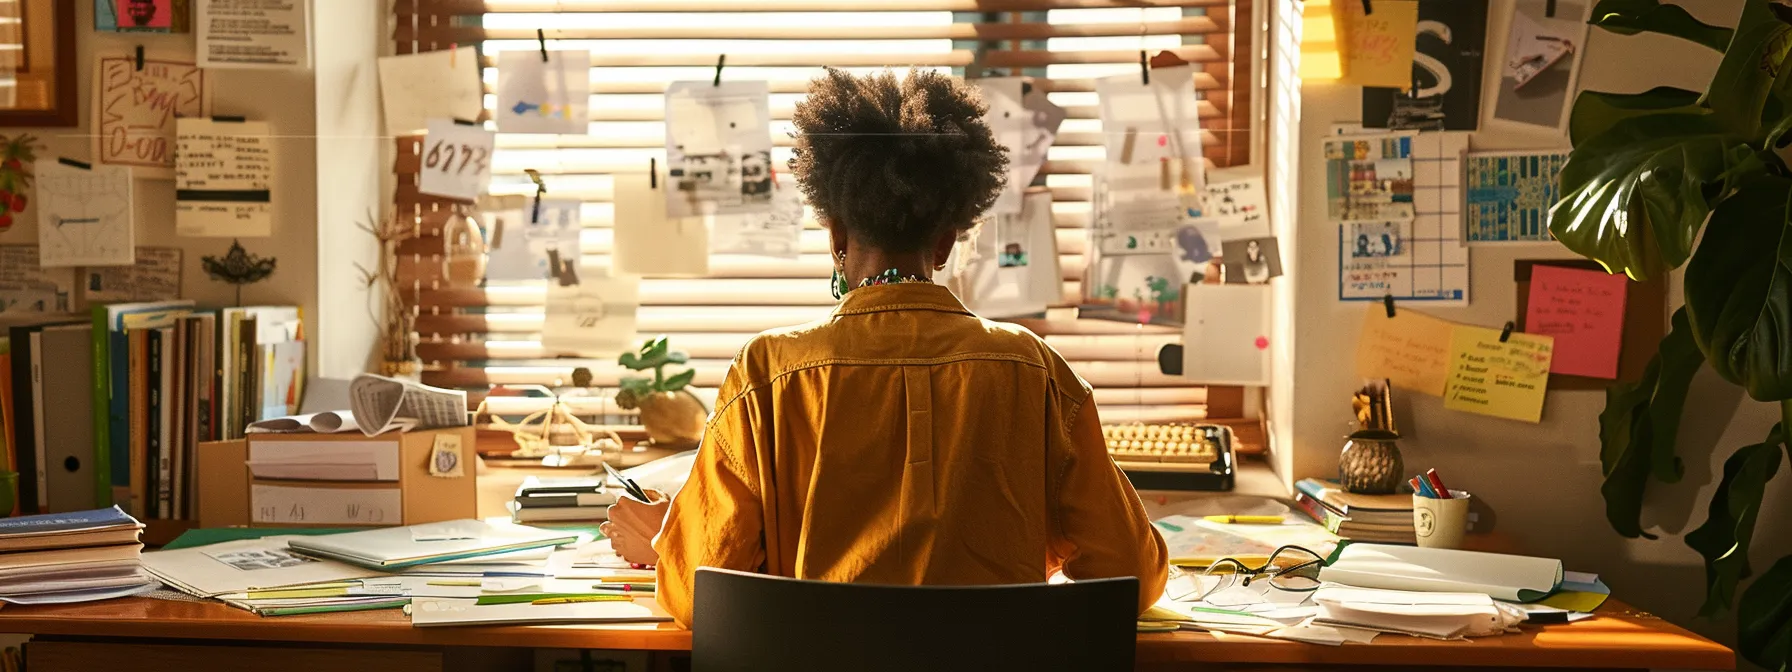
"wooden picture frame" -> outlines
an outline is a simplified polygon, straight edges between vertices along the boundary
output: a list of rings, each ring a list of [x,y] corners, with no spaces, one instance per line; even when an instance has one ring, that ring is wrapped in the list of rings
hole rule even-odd
[[[0,41],[22,44],[15,57],[0,56],[0,72],[9,64],[14,67],[14,106],[0,108],[0,127],[73,127],[79,125],[76,61],[76,27],[75,2],[71,0],[17,0],[20,22],[0,28]],[[0,104],[6,97],[0,94]]]

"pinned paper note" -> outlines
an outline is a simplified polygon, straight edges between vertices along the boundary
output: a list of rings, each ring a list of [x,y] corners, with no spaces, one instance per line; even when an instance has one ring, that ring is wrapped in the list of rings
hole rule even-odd
[[[1445,393],[1445,408],[1535,423],[1540,422],[1545,398],[1554,340],[1548,336],[1512,333],[1506,341],[1501,341],[1501,330],[1457,325],[1452,332],[1448,376]]]
[[[1215,170],[1209,177],[1206,187],[1206,199],[1202,214],[1219,220],[1220,240],[1227,241],[1268,237],[1272,235],[1268,220],[1264,185],[1261,175],[1249,174],[1239,176],[1229,171]]]
[[[1204,384],[1245,385],[1267,385],[1270,377],[1271,288],[1266,285],[1212,284],[1185,285],[1187,316],[1184,326],[1183,376]]]
[[[450,119],[435,118],[427,121],[427,135],[421,148],[422,160],[418,189],[421,193],[459,200],[474,201],[484,192],[491,179],[491,156],[495,146],[495,134],[480,126],[462,124]]]
[[[138,178],[172,178],[175,159],[176,118],[205,117],[210,114],[210,91],[206,72],[192,63],[148,59],[139,68],[134,57],[117,56],[97,59],[95,80],[94,141],[96,162],[134,167]]]
[[[1449,351],[1454,324],[1411,310],[1399,309],[1389,318],[1382,306],[1375,306],[1367,310],[1357,348],[1356,365],[1358,377],[1366,379],[1386,379],[1395,387],[1437,396],[1444,395],[1449,364]]]
[[[131,170],[121,166],[94,166],[90,169],[46,162],[37,166],[36,203],[38,212],[40,263],[44,267],[129,265],[135,262]]]
[[[82,277],[82,297],[87,304],[123,302],[142,302],[174,300],[180,297],[183,250],[179,248],[158,248],[138,247],[135,252],[135,264],[128,266],[83,268]]]
[[[272,235],[272,140],[270,126],[266,122],[216,121],[209,119],[179,119],[176,154],[176,230],[178,235],[189,237],[266,237]]]
[[[1554,336],[1554,354],[1550,369],[1552,373],[1610,379],[1617,379],[1623,332],[1627,285],[1626,276],[1609,274],[1601,271],[1538,265],[1532,271],[1526,315],[1526,333]]]
[[[540,52],[531,50],[499,51],[497,99],[494,113],[499,131],[508,133],[586,134],[589,122],[588,102],[590,97],[590,51],[548,51],[545,60]]]
[[[39,248],[35,245],[0,245],[0,314],[14,313],[69,312],[76,282],[74,268],[43,268],[39,262]]]
[[[714,254],[740,254],[772,257],[794,261],[800,258],[804,209],[799,188],[793,176],[787,173],[777,176],[771,207],[767,212],[717,216],[713,218],[714,229],[710,238],[710,252]]]
[[[992,77],[973,80],[980,90],[987,109],[983,118],[998,143],[1002,145],[1009,160],[1008,180],[987,214],[1018,214],[1022,207],[1022,199],[1030,180],[1022,181],[1020,155],[1024,147],[1029,114],[1023,102],[1023,77]]]
[[[455,478],[463,476],[461,444],[461,437],[457,434],[444,432],[436,435],[433,441],[429,470],[430,476],[449,478]]]
[[[1374,13],[1366,13],[1364,0],[1350,0],[1345,3],[1347,9],[1345,34],[1347,58],[1343,82],[1360,86],[1383,87],[1406,89],[1412,85],[1419,2],[1397,1],[1374,4]]]
[[[708,273],[709,250],[707,226],[701,217],[668,218],[667,203],[661,192],[670,184],[666,179],[659,180],[659,187],[655,188],[646,174],[616,174],[614,178],[614,268],[618,273],[652,276],[702,276]]]
[[[413,135],[424,132],[429,118],[440,118],[476,120],[483,111],[483,83],[477,49],[468,47],[378,58],[381,93],[388,133],[395,135]]]
[[[593,357],[612,356],[632,347],[636,329],[636,316],[639,304],[639,278],[623,276],[619,277],[584,277],[579,284],[571,286],[549,285],[546,299],[541,348],[551,355],[569,354]]]
[[[543,199],[537,204],[531,201],[518,210],[504,210],[484,214],[491,243],[486,272],[487,280],[521,281],[560,278],[567,262],[576,264],[581,254],[581,201],[570,199]],[[574,272],[569,278],[577,279]]]

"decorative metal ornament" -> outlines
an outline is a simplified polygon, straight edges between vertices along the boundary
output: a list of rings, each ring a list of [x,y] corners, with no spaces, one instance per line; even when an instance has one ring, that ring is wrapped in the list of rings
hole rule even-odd
[[[264,258],[247,252],[241,245],[239,240],[233,240],[232,246],[222,258],[211,256],[202,256],[202,265],[204,270],[212,279],[234,285],[236,293],[236,305],[242,305],[241,292],[244,285],[256,283],[266,279],[276,270],[277,259],[273,257]]]

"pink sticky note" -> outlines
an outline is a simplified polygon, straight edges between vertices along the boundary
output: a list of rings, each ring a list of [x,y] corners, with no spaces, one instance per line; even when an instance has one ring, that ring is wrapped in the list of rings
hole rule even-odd
[[[1533,268],[1526,318],[1526,333],[1552,336],[1555,340],[1550,373],[1616,380],[1622,341],[1627,282],[1625,276],[1608,274],[1601,271],[1538,265]]]

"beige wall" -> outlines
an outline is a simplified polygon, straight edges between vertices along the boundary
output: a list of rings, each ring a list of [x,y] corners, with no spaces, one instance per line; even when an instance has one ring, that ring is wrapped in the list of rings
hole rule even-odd
[[[278,258],[278,269],[268,280],[244,288],[243,304],[295,304],[303,307],[307,330],[314,330],[318,296],[317,165],[315,78],[310,70],[212,70],[213,111],[221,115],[238,115],[269,122],[276,136],[274,183],[275,214],[272,237],[242,239],[243,246],[252,253]],[[92,120],[92,63],[95,55],[131,54],[140,43],[149,57],[193,60],[194,36],[96,33],[91,29],[93,3],[87,0],[60,0],[77,4],[78,64],[82,121],[78,128],[0,129],[0,134],[31,133],[43,140],[40,161],[63,156],[85,161],[93,156],[89,132]],[[182,295],[208,306],[229,306],[236,300],[232,286],[211,280],[201,269],[200,256],[225,254],[232,240],[224,238],[189,238],[175,236],[173,180],[135,180],[135,244],[145,247],[180,247],[183,251]],[[0,244],[36,244],[37,235],[35,206],[16,216],[14,227],[0,235]],[[360,3],[367,0],[323,0]]]
[[[1703,523],[1705,506],[1722,472],[1722,462],[1734,448],[1761,440],[1778,415],[1772,407],[1750,401],[1707,370],[1695,381],[1680,438],[1680,453],[1688,458],[1686,479],[1676,486],[1656,486],[1643,520],[1661,541],[1622,540],[1603,518],[1597,416],[1605,403],[1601,392],[1550,392],[1542,423],[1535,425],[1443,410],[1440,398],[1404,394],[1397,419],[1405,435],[1401,443],[1408,471],[1437,467],[1453,488],[1467,489],[1494,508],[1498,528],[1516,538],[1527,552],[1563,558],[1570,569],[1599,572],[1627,601],[1727,642],[1734,642],[1734,620],[1707,622],[1692,618],[1703,597],[1703,573],[1698,556],[1680,541],[1683,534]],[[1352,420],[1345,396],[1359,384],[1352,358],[1365,306],[1336,301],[1335,225],[1324,220],[1322,141],[1332,123],[1360,120],[1360,93],[1356,87],[1307,83],[1302,90],[1299,202],[1295,326],[1298,336],[1294,382],[1294,478],[1335,475],[1337,452]],[[1602,91],[1639,92],[1662,84],[1702,91],[1719,59],[1714,52],[1671,38],[1650,35],[1624,37],[1593,29],[1579,86]],[[1519,248],[1477,247],[1472,254],[1471,304],[1465,308],[1420,309],[1440,318],[1495,327],[1514,317],[1513,259],[1573,256],[1560,246]],[[1784,476],[1771,487],[1757,535],[1757,568],[1792,550],[1785,516],[1792,511],[1792,488]],[[1473,149],[1510,149],[1567,146],[1566,136],[1500,126],[1486,119],[1471,141]],[[1741,4],[1735,0],[1687,0],[1681,3],[1704,21],[1732,25]],[[1511,0],[1494,0],[1489,45],[1502,44]],[[1487,49],[1484,102],[1492,99],[1499,48]],[[1671,300],[1678,305],[1678,277]]]

